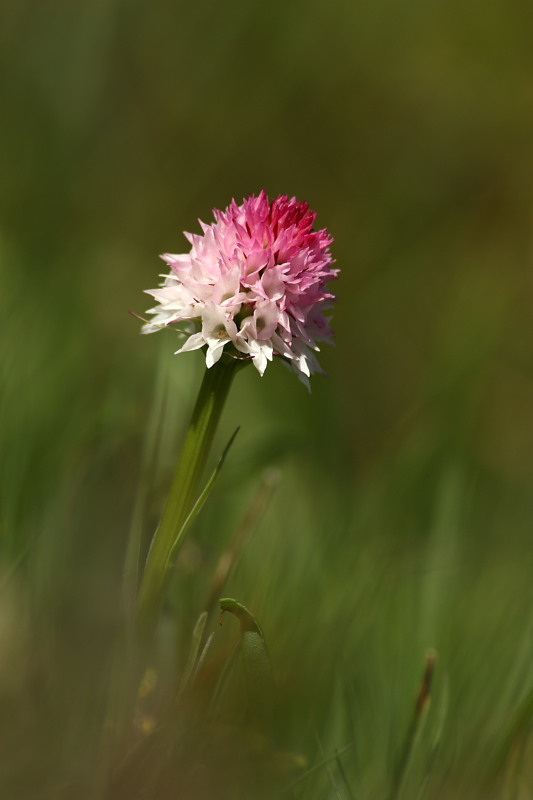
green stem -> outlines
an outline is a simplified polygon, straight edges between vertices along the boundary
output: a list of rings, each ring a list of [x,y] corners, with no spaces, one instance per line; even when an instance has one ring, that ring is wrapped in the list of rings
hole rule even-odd
[[[156,626],[171,573],[171,555],[179,549],[180,532],[200,490],[200,482],[222,411],[235,373],[244,362],[224,356],[219,362],[205,372],[177,468],[162,517],[151,544],[140,587],[137,606],[137,624],[142,637],[150,639]]]

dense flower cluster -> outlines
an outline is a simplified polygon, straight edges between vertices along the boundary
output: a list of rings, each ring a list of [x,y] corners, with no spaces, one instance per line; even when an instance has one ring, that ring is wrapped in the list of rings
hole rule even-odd
[[[166,254],[161,257],[171,269],[160,288],[146,291],[159,303],[148,312],[154,319],[143,327],[143,333],[150,333],[177,322],[187,338],[177,354],[207,346],[206,363],[208,368],[219,360],[225,347],[232,355],[251,359],[261,376],[275,354],[285,359],[305,383],[312,373],[322,371],[312,351],[319,351],[317,341],[330,341],[331,331],[323,313],[335,298],[325,290],[326,283],[338,275],[329,248],[332,238],[325,229],[313,231],[316,215],[306,203],[280,196],[271,203],[264,190],[257,196],[251,196],[238,206],[234,200],[225,211],[214,210],[215,223],[208,225],[200,222],[204,235],[185,234],[192,246],[190,252],[183,255]]]

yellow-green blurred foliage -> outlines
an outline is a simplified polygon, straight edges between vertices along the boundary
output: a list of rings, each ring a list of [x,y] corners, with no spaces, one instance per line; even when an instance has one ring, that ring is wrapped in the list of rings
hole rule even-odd
[[[335,238],[334,253],[341,271],[334,320],[336,349],[324,347],[320,360],[330,376],[314,378],[311,395],[278,363],[262,379],[250,368],[238,377],[222,424],[221,445],[237,424],[243,425],[219,486],[181,556],[176,591],[183,647],[207,596],[213,567],[270,466],[280,469],[280,483],[225,590],[246,604],[262,621],[280,683],[285,757],[310,765],[346,744],[356,743],[343,759],[355,797],[384,796],[409,718],[427,646],[439,650],[433,737],[445,717],[432,797],[459,797],[497,757],[530,682],[533,488],[532,160],[533,124],[533,16],[530,4],[513,0],[475,1],[215,0],[2,0],[0,25],[2,108],[0,139],[1,462],[0,728],[2,796],[16,799],[98,797],[106,777],[95,776],[110,663],[109,647],[118,629],[121,566],[135,503],[144,537],[154,529],[202,368],[199,353],[174,358],[172,333],[139,338],[140,325],[127,311],[144,313],[163,266],[156,254],[188,249],[182,230],[198,231],[197,218],[261,188],[308,201]],[[334,797],[326,770],[293,789],[297,798]],[[424,786],[424,760],[412,779]]]

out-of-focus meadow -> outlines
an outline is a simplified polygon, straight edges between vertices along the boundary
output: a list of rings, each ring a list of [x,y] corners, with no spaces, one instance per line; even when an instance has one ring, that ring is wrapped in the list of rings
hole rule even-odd
[[[0,783],[2,798],[103,798],[110,765],[101,763],[114,643],[120,629],[121,572],[129,531],[140,527],[146,540],[155,527],[202,370],[199,352],[174,358],[173,333],[139,337],[140,324],[127,310],[144,314],[163,266],[156,255],[188,249],[182,230],[199,231],[196,219],[260,189],[308,200],[335,238],[334,253],[341,271],[334,314],[336,349],[325,347],[320,359],[329,376],[313,378],[311,395],[278,363],[261,378],[250,368],[237,376],[216,450],[242,425],[222,476],[180,556],[172,600],[179,616],[178,663],[211,590],[214,566],[253,503],[274,482],[266,508],[248,526],[246,543],[224,589],[258,615],[265,633],[278,683],[276,734],[251,753],[273,777],[269,797],[316,798],[529,798],[533,792],[530,729],[532,678],[533,359],[532,266],[533,19],[527,3],[505,0],[490,2],[302,2],[142,2],[119,0],[7,0],[2,4],[1,45],[1,406]],[[197,749],[186,731],[175,768],[156,798],[224,797],[224,770],[244,757],[244,742],[218,730]],[[431,706],[399,788],[394,785],[428,648],[438,651]],[[239,639],[236,621],[212,618],[214,660]],[[241,776],[238,789],[227,775],[232,797],[260,797]],[[114,796],[139,798],[131,787]]]

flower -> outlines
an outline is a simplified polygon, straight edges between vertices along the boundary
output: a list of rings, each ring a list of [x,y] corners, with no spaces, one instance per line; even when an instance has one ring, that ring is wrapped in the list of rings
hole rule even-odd
[[[313,351],[319,351],[318,341],[331,342],[332,333],[324,313],[335,297],[325,289],[327,282],[337,277],[338,270],[332,268],[333,260],[329,248],[333,240],[326,230],[313,231],[316,215],[306,203],[281,195],[271,203],[264,190],[257,196],[250,196],[238,206],[234,199],[225,211],[214,210],[215,223],[207,225],[200,221],[203,235],[185,234],[191,245],[191,252],[182,255],[165,254],[161,257],[171,269],[160,288],[146,291],[159,303],[146,313],[153,314],[153,321],[144,325],[142,332],[147,334],[179,322],[181,334],[187,337],[177,354],[207,346],[206,364],[209,368],[219,360],[224,350],[235,357],[251,359],[261,376],[274,355],[288,362],[306,385],[311,374],[322,371]]]

